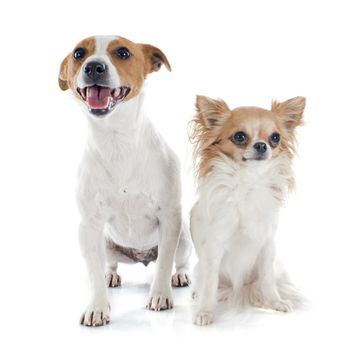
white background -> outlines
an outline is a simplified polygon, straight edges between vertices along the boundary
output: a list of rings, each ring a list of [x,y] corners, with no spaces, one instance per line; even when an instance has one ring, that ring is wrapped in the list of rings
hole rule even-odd
[[[349,349],[350,276],[349,197],[350,110],[349,106],[350,62],[349,46],[350,14],[345,1],[131,1],[16,1],[1,3],[0,130],[0,203],[1,209],[0,244],[1,274],[0,349],[89,349],[107,346],[121,348],[204,348],[223,347],[243,349],[299,349],[316,348]],[[76,171],[84,145],[86,130],[85,117],[68,92],[60,92],[57,82],[59,63],[81,38],[95,34],[118,34],[134,41],[154,44],[165,52],[173,68],[171,74],[164,69],[149,77],[146,111],[183,162],[184,214],[188,215],[194,194],[186,126],[193,115],[195,94],[224,98],[230,106],[255,105],[268,108],[273,97],[282,100],[299,95],[306,96],[305,126],[299,131],[299,156],[295,164],[298,188],[281,214],[278,241],[279,255],[309,301],[308,309],[285,315],[258,311],[236,315],[223,305],[219,307],[216,324],[204,329],[191,324],[190,289],[174,291],[175,308],[171,311],[156,313],[143,310],[153,269],[140,266],[120,266],[124,286],[110,292],[112,322],[108,327],[96,329],[79,327],[78,320],[87,300],[88,293],[85,266],[80,256],[77,237],[78,214],[75,202]]]

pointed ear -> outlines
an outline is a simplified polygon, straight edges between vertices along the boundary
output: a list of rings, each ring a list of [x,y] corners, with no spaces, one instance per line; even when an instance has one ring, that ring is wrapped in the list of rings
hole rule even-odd
[[[62,62],[60,66],[59,76],[58,79],[59,87],[64,91],[68,89],[69,88],[67,80],[68,61],[70,54],[68,54]]]
[[[226,118],[225,117],[229,115],[230,110],[226,103],[222,100],[216,100],[205,96],[201,96],[197,95],[196,100],[196,109],[204,124],[208,129],[214,128],[215,127],[221,125]]]
[[[171,71],[171,67],[164,53],[159,49],[158,48],[151,45],[145,44],[140,44],[145,58],[146,68],[146,74],[151,73],[159,70],[163,64],[164,64],[166,68],[170,71]]]
[[[281,103],[276,101],[272,101],[271,111],[276,113],[282,117],[287,128],[287,129],[292,130],[297,126],[302,125],[303,121],[303,114],[305,107],[306,99],[303,97],[298,96],[298,97],[293,98]]]

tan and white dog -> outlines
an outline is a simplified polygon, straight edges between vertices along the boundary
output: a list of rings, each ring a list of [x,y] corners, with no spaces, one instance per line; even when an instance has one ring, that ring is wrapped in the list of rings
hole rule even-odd
[[[88,326],[100,326],[109,322],[110,307],[108,302],[106,285],[116,288],[122,282],[117,272],[118,262],[134,263],[141,262],[146,265],[151,261],[156,261],[155,277],[151,287],[147,308],[151,310],[160,310],[171,309],[173,305],[171,289],[171,281],[174,286],[187,286],[190,282],[187,272],[191,246],[189,234],[182,221],[181,210],[181,196],[179,162],[176,156],[144,115],[142,110],[144,81],[148,74],[159,70],[163,63],[170,72],[170,64],[162,51],[152,45],[138,44],[118,36],[95,36],[81,41],[66,57],[61,64],[59,76],[59,85],[62,90],[71,89],[88,117],[89,132],[87,144],[80,168],[77,194],[81,220],[79,232],[82,252],[86,260],[92,288],[92,298],[81,319],[82,324]],[[171,277],[175,255],[176,273]],[[105,261],[108,269],[105,274]]]
[[[197,161],[198,199],[191,212],[191,230],[194,244],[199,260],[195,270],[196,276],[194,294],[198,298],[193,322],[198,325],[207,325],[213,322],[217,299],[227,298],[238,304],[249,304],[263,308],[286,312],[299,305],[301,301],[300,295],[290,282],[285,272],[276,264],[274,238],[277,227],[279,210],[294,182],[292,167],[296,129],[303,121],[305,98],[297,97],[281,103],[273,102],[271,110],[254,107],[242,107],[231,110],[224,101],[198,95],[196,104],[197,114],[193,121],[192,139],[195,145],[194,154]]]

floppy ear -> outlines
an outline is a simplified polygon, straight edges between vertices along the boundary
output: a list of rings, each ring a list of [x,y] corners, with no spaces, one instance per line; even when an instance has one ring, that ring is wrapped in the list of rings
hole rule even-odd
[[[224,122],[229,114],[230,110],[226,103],[222,100],[217,100],[204,96],[197,95],[196,100],[196,109],[198,113],[198,117],[202,120],[203,124],[209,129],[214,128],[220,125]]]
[[[141,44],[141,47],[145,58],[146,66],[146,73],[151,73],[159,70],[163,64],[164,64],[166,68],[170,71],[171,71],[171,67],[164,53],[159,49],[158,48],[151,45],[145,44]]]
[[[69,88],[67,80],[68,58],[69,59],[70,54],[65,57],[60,66],[58,81],[60,88],[64,91],[68,89]]]
[[[306,99],[303,97],[298,96],[298,97],[293,98],[281,103],[276,101],[272,101],[271,111],[276,113],[281,116],[284,120],[285,126],[290,130],[294,129],[297,126],[302,125],[303,121],[303,111],[304,113]]]

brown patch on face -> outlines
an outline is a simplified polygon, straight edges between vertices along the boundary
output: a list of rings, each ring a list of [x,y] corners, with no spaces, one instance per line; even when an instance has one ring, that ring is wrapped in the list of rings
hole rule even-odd
[[[244,162],[245,155],[247,150],[253,149],[254,144],[258,142],[263,142],[267,145],[270,145],[271,136],[275,133],[281,134],[282,132],[280,122],[276,115],[270,111],[261,108],[253,107],[241,107],[232,111],[230,118],[225,123],[220,132],[219,138],[223,141],[217,146],[218,150],[229,157],[233,159],[238,163]],[[272,154],[272,158],[277,157],[280,152],[283,139],[281,136],[281,141],[271,148]],[[245,141],[241,143],[235,143],[235,137],[236,133],[243,133],[245,136]]]
[[[170,71],[170,65],[164,54],[158,48],[145,44],[138,44],[124,38],[119,37],[108,44],[107,51],[109,56],[117,71],[121,81],[121,85],[131,88],[131,91],[125,99],[126,101],[136,96],[140,91],[144,80],[149,73],[156,71],[158,71],[163,63]],[[122,59],[116,55],[116,50],[123,47],[127,48],[130,53],[130,57],[127,59]]]
[[[202,96],[198,96],[196,105],[198,113],[193,120],[194,124],[191,137],[195,144],[195,159],[198,159],[198,163],[197,170],[199,178],[204,177],[212,168],[214,161],[224,155],[232,159],[239,165],[244,164],[246,152],[253,149],[255,142],[263,142],[271,148],[272,158],[277,158],[282,152],[291,159],[294,149],[294,128],[296,125],[300,125],[301,121],[303,108],[300,110],[293,107],[293,115],[299,115],[301,118],[295,118],[296,121],[295,126],[291,129],[290,113],[286,113],[286,108],[290,111],[284,104],[275,104],[271,111],[256,107],[241,107],[231,111],[222,106],[228,106],[222,101],[210,99]],[[276,132],[280,137],[280,141],[271,147],[271,137]],[[244,142],[238,143],[234,138],[237,132],[245,135]],[[291,106],[289,101],[286,105]],[[293,106],[295,106],[295,101],[292,102]]]
[[[115,66],[121,81],[121,85],[131,88],[131,90],[125,101],[130,99],[137,95],[141,88],[146,75],[145,71],[145,67],[144,57],[143,53],[138,44],[136,44],[124,38],[119,38],[110,42],[107,48],[107,51],[112,63]],[[122,47],[127,48],[130,53],[130,57],[124,60],[120,58],[116,55],[116,50]]]
[[[75,83],[77,74],[78,75],[82,65],[86,60],[90,56],[94,53],[96,45],[95,44],[95,39],[92,37],[88,37],[90,38],[85,39],[78,43],[73,51],[67,55],[61,64],[60,69],[58,81],[59,81],[59,85],[62,90],[66,90],[70,87],[74,93],[80,98],[79,93],[77,95]],[[74,59],[73,54],[77,48],[82,48],[86,50],[86,52],[83,58],[78,60]]]

